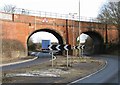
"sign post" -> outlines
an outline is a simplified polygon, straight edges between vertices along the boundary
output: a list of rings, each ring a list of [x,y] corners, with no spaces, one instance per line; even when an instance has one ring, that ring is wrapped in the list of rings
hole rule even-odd
[[[80,45],[82,46],[73,46],[73,49],[76,49],[81,50],[81,56],[83,56],[83,52],[85,45]]]
[[[81,51],[82,58],[83,56],[83,50],[85,45],[82,45],[81,48],[82,53]]]
[[[68,59],[69,59],[68,54],[68,49],[67,52],[67,68],[69,64]]]
[[[71,48],[71,46],[70,45],[65,45],[64,48],[67,52],[67,68],[69,64],[68,50],[70,50]]]
[[[52,68],[53,66],[53,60],[54,62],[53,58],[54,56],[53,55],[53,51],[52,54]]]
[[[52,44],[48,46],[48,49],[52,51],[52,66],[53,68],[53,62],[54,58],[53,57],[54,57],[53,52],[53,50],[58,50],[58,51],[62,50],[66,50],[67,52],[67,68],[69,64],[68,59],[69,61],[68,52],[70,49],[71,51],[71,45],[52,45]]]

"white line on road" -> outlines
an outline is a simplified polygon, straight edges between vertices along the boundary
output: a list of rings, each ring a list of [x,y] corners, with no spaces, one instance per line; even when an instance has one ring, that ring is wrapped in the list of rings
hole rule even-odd
[[[16,62],[4,64],[0,65],[0,67],[5,66],[17,64],[26,62],[31,61],[32,61],[38,58],[39,57],[35,57],[35,58],[27,60]]]
[[[72,82],[66,85],[72,85],[70,84],[77,83],[79,81],[83,80],[95,74],[96,74],[106,68],[107,64],[107,61],[105,61],[105,66],[99,70],[91,74],[89,74],[89,75],[79,79]]]

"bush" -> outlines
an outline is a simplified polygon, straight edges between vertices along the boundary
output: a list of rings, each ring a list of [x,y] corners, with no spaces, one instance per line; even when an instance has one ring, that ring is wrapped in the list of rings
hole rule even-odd
[[[25,49],[23,45],[20,41],[8,39],[2,39],[2,54],[3,56],[1,57],[6,57],[6,58],[10,57],[10,58],[15,56],[19,54],[17,53],[18,51],[20,56],[21,54],[21,53],[25,52]]]
[[[108,54],[119,55],[120,55],[120,44],[109,44],[106,49],[106,53]]]

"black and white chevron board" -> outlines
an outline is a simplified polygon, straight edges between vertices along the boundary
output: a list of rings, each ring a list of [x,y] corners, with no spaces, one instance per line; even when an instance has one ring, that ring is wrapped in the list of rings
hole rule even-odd
[[[71,50],[71,45],[67,45],[66,43],[66,45],[60,44],[58,45],[52,44],[48,46],[48,49],[51,50],[59,50],[57,51],[64,50]],[[73,49],[84,49],[85,47],[85,45],[81,45],[79,46],[73,46],[72,50]]]
[[[73,46],[73,49],[84,49],[85,45],[81,45],[79,46]]]
[[[60,51],[61,50],[66,50],[67,52],[67,60],[66,58],[67,62],[67,68],[69,63],[68,62],[68,51],[71,50],[71,45],[66,45],[68,44],[64,45],[59,44],[59,45],[52,44],[48,46],[48,48],[51,52],[52,50],[52,68],[53,66],[53,59],[54,61],[53,56],[53,51],[56,50]]]
[[[66,45],[68,44],[64,45],[61,44],[57,45],[52,44],[48,46],[48,49],[51,50],[60,50],[58,51],[63,50],[71,50],[71,45]]]

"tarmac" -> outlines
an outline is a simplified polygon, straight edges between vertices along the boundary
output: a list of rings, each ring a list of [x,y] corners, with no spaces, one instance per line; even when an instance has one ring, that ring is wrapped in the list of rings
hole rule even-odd
[[[36,58],[26,60],[14,62],[11,63],[1,64],[0,67],[12,65],[22,63],[32,61],[38,58],[39,57],[34,57]]]

